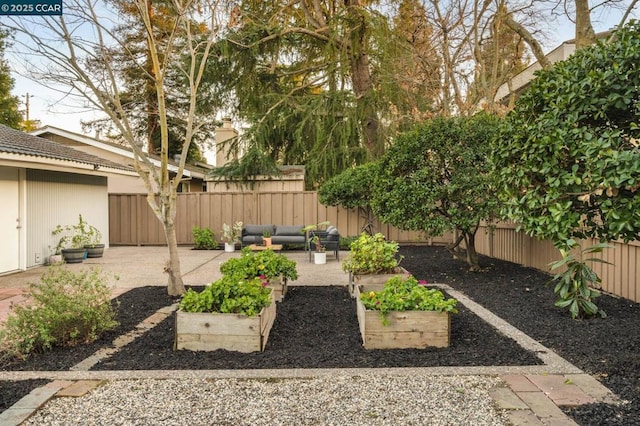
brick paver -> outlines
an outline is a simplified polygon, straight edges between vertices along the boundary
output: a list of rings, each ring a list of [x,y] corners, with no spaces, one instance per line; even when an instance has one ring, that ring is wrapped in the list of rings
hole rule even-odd
[[[583,391],[570,380],[563,375],[530,375],[526,377],[544,392],[556,405],[563,406],[576,406],[597,402],[594,398]]]

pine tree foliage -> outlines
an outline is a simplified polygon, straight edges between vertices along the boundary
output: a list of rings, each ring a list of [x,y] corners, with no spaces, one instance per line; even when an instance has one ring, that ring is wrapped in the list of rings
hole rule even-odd
[[[19,98],[10,93],[14,86],[14,80],[11,76],[9,66],[7,62],[4,58],[4,53],[9,36],[8,32],[4,31],[0,29],[0,123],[12,128],[19,129],[22,121],[22,116],[19,110]]]
[[[308,187],[314,187],[343,170],[362,163],[383,153],[389,139],[397,129],[432,108],[431,93],[426,86],[431,87],[438,78],[426,77],[428,83],[407,84],[415,40],[397,33],[389,16],[372,2],[356,1],[337,2],[307,0],[295,3],[246,0],[239,4],[231,34],[224,49],[227,53],[234,98],[233,108],[241,120],[250,124],[245,139],[275,162],[306,165]],[[402,67],[396,65],[398,53],[405,55]],[[426,38],[421,38],[421,48],[426,49]]]

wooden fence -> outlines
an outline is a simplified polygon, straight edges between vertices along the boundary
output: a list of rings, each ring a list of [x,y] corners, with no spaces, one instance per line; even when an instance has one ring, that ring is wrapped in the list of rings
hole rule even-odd
[[[184,193],[178,195],[177,222],[177,240],[180,245],[193,245],[192,230],[194,226],[212,229],[219,238],[223,223],[231,224],[237,221],[249,224],[304,225],[328,221],[339,229],[342,236],[357,236],[367,222],[360,212],[336,207],[326,207],[320,204],[316,192],[236,192],[232,193]],[[548,272],[550,263],[560,258],[560,254],[549,241],[540,241],[515,230],[515,225],[507,223],[483,225],[476,236],[476,247],[479,253]],[[144,194],[110,194],[109,199],[110,245],[164,245],[166,241],[161,225],[149,207]],[[623,243],[615,242],[612,249],[608,249],[599,256],[612,264],[595,264],[594,269],[602,279],[603,290],[640,303],[640,242]],[[428,238],[423,233],[403,231],[375,220],[373,224],[374,230],[401,244],[419,244],[442,245],[452,242],[453,234]],[[585,240],[583,246],[594,243]]]
[[[358,236],[368,220],[357,210],[323,206],[318,201],[317,192],[303,192],[203,193],[179,193],[176,219],[178,244],[187,245],[193,244],[192,230],[194,226],[212,229],[218,238],[221,234],[223,223],[231,224],[240,220],[245,224],[306,225],[327,221],[338,228],[342,236]],[[110,245],[164,245],[166,241],[161,225],[148,205],[145,194],[109,194]],[[396,228],[373,220],[373,229],[400,243],[441,244],[451,242],[452,235],[428,239],[420,232],[402,231]]]
[[[523,232],[516,232],[514,223],[498,223],[491,226],[484,225],[478,232],[476,239],[476,247],[479,253],[492,257],[509,261],[548,272],[550,263],[561,259],[561,255],[549,240],[540,240],[528,236]],[[602,280],[602,289],[608,292],[640,303],[640,241],[634,241],[627,243],[617,241],[609,243],[612,247],[598,254],[588,255],[605,260],[608,264],[595,262],[590,265]],[[584,240],[579,243],[583,249],[597,243],[597,240]]]

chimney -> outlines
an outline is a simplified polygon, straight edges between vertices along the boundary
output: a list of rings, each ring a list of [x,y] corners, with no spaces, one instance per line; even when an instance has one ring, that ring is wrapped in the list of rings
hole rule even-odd
[[[233,158],[227,158],[229,151],[230,140],[238,136],[238,132],[233,127],[231,118],[225,116],[222,120],[222,126],[216,129],[215,135],[216,153],[216,161],[215,165],[218,167],[222,166],[231,160]]]

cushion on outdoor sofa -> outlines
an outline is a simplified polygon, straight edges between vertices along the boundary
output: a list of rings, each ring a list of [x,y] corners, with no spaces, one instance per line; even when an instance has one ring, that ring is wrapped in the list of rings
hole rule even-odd
[[[278,225],[276,227],[275,236],[291,236],[304,237],[304,233],[303,230],[304,226],[300,225]]]
[[[275,228],[274,225],[245,225],[243,228],[242,234],[245,235],[258,236],[262,236],[265,231],[269,232],[272,236],[275,232]]]

